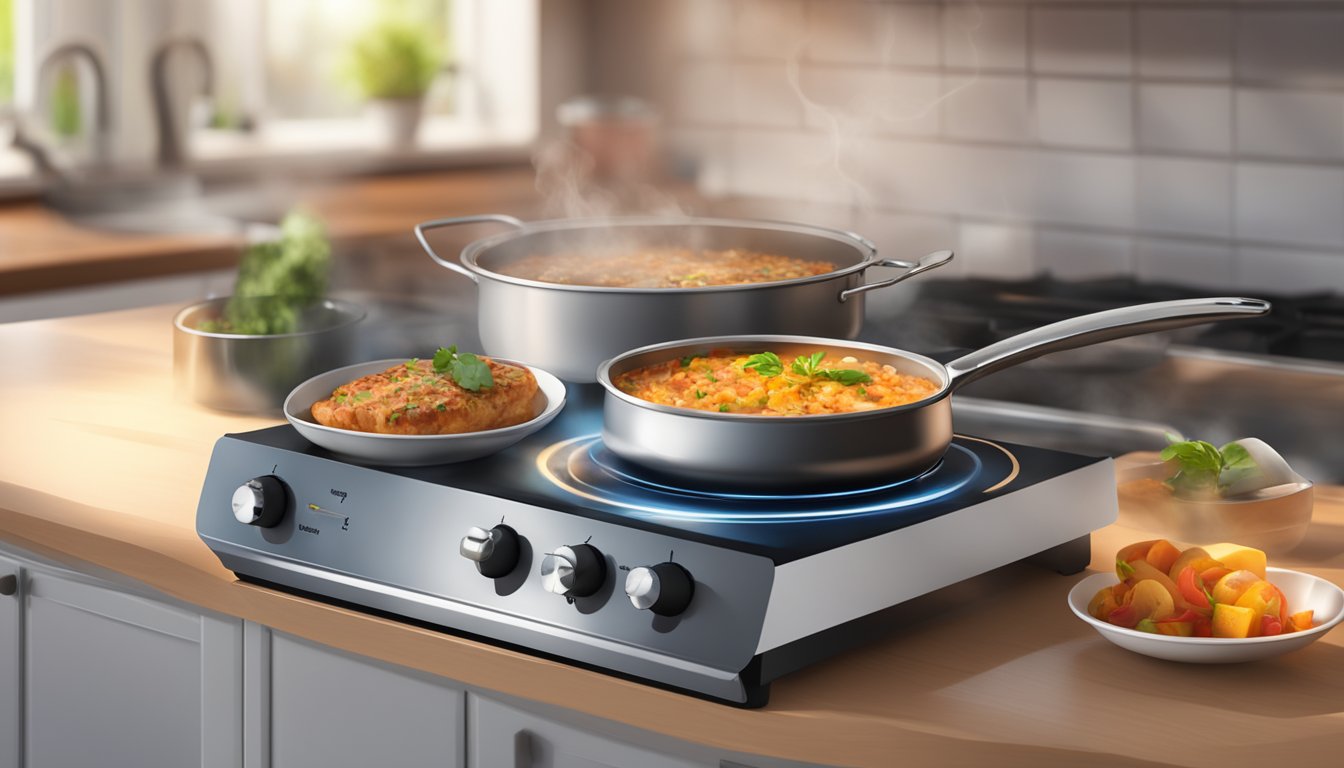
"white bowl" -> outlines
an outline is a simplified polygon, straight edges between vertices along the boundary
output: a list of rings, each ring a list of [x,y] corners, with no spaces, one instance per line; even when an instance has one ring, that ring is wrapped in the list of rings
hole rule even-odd
[[[1091,598],[1102,588],[1116,584],[1118,580],[1114,574],[1104,573],[1090,575],[1074,586],[1068,597],[1069,606],[1077,616],[1092,626],[1106,639],[1119,646],[1138,653],[1167,660],[1194,663],[1237,663],[1269,658],[1301,648],[1317,640],[1344,619],[1344,590],[1328,580],[1303,572],[1271,567],[1267,569],[1267,579],[1283,592],[1292,611],[1313,610],[1316,626],[1307,630],[1274,636],[1247,638],[1206,638],[1160,635],[1119,627],[1092,617],[1087,610]]]
[[[563,382],[546,371],[503,358],[490,358],[500,362],[527,368],[533,373],[540,387],[533,403],[535,416],[529,421],[509,427],[467,433],[438,435],[405,435],[368,433],[331,427],[317,423],[310,414],[313,403],[328,398],[337,387],[366,375],[378,373],[406,361],[402,359],[380,360],[343,367],[314,376],[296,387],[285,400],[283,407],[286,418],[302,436],[319,446],[365,463],[389,466],[426,466],[461,462],[483,457],[501,451],[546,426],[564,407],[566,392]]]

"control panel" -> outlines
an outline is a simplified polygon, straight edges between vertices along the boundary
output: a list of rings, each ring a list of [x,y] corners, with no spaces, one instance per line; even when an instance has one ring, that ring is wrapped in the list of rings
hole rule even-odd
[[[508,642],[677,684],[665,674],[650,674],[649,663],[696,669],[742,670],[755,653],[774,576],[774,562],[761,556],[582,515],[473,492],[407,476],[225,437],[217,443],[198,509],[197,531],[227,566],[238,574]]]

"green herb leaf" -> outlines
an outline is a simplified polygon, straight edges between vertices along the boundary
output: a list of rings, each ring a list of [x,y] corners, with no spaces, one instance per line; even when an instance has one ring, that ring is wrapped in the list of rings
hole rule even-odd
[[[437,349],[433,357],[432,362],[433,367],[436,372],[441,374],[447,372],[452,359],[457,355],[457,347],[454,345],[447,348],[441,347]]]
[[[388,421],[389,423],[393,423],[400,418],[401,414],[397,412],[394,412],[389,416]]]
[[[792,371],[800,375],[810,377],[816,375],[819,369],[818,367],[825,355],[824,351],[818,351],[809,356],[802,356],[795,358],[791,366]]]
[[[867,391],[865,387],[860,387],[857,391],[861,397],[867,397]]]
[[[412,370],[416,369],[420,358],[412,358],[405,364],[408,369]]]
[[[472,353],[458,353],[455,345],[445,349],[441,347],[436,351],[433,360],[434,369],[440,373],[447,373],[461,388],[474,392],[493,387],[494,382],[488,364]]]
[[[688,355],[680,358],[680,363],[681,367],[689,367],[691,363],[694,359],[694,356]]]
[[[780,375],[783,371],[783,364],[780,358],[772,351],[751,355],[743,365],[743,369],[754,369],[762,376],[768,378]]]
[[[718,407],[719,412],[729,412],[729,404],[722,404]]]
[[[694,394],[697,399],[703,399],[707,394],[702,391],[697,389]]]
[[[707,372],[706,377],[709,381],[716,384],[718,380],[712,372]]]
[[[446,410],[447,408],[445,403],[438,403],[436,406],[436,410],[441,412]]]
[[[372,397],[372,393],[368,391],[360,391],[356,393],[355,392],[354,397],[356,401],[363,402],[368,400]]]
[[[817,371],[817,375],[832,380],[837,381],[845,385],[851,385],[863,383],[871,383],[871,376],[860,370],[854,369],[824,369]],[[862,390],[859,394],[865,394]]]
[[[1194,496],[1214,493],[1248,474],[1258,471],[1258,467],[1246,449],[1238,443],[1228,443],[1220,449],[1205,441],[1184,441],[1173,435],[1168,435],[1169,445],[1164,448],[1160,455],[1163,460],[1177,459],[1179,471],[1167,481],[1168,486],[1181,495]]]

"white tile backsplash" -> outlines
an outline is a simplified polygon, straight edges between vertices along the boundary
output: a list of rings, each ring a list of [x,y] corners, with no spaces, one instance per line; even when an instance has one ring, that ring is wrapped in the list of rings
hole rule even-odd
[[[1135,221],[1135,160],[1132,156],[1053,152],[1037,152],[1031,167],[1034,175],[1032,209],[1038,221],[1059,224],[1088,225],[1105,228],[1133,230]]]
[[[788,79],[786,69],[778,64],[765,64],[752,62],[735,64],[732,73],[732,112],[734,125],[797,128],[803,124],[803,104],[798,93]]]
[[[1158,77],[1192,79],[1226,80],[1232,75],[1232,43],[1233,15],[1230,8],[1165,8],[1139,7],[1137,21],[1138,74],[1142,77]]]
[[[1131,237],[1042,228],[1038,228],[1036,239],[1036,263],[1038,268],[1059,279],[1090,279],[1125,276],[1134,273],[1134,243]]]
[[[952,138],[1002,142],[1027,143],[1035,137],[1035,116],[1032,109],[1031,83],[1027,78],[980,75],[972,78],[946,75],[945,85],[947,95],[942,104],[945,135]]]
[[[1344,293],[1344,253],[1313,252],[1249,247],[1238,248],[1236,256],[1236,285],[1248,292],[1261,291],[1272,293],[1315,293],[1325,291]]]
[[[734,194],[846,204],[853,202],[854,189],[843,170],[837,163],[831,143],[824,136],[799,131],[747,130],[735,131],[732,137],[732,154],[729,177],[729,191]]]
[[[1192,287],[1210,289],[1225,289],[1233,285],[1234,265],[1233,251],[1230,245],[1166,239],[1146,238],[1138,241],[1136,248],[1136,271],[1138,279],[1146,281],[1181,284]]]
[[[1025,6],[988,6],[975,3],[960,3],[950,2],[944,5],[942,26],[943,65],[952,68],[969,69],[974,71],[999,70],[1024,71],[1027,64],[1027,10]]]
[[[1289,244],[1310,247],[1344,248],[1344,169],[1258,163],[1241,163],[1236,168],[1236,235],[1242,240]]]
[[[1246,88],[1238,90],[1236,96],[1236,120],[1237,150],[1241,155],[1311,159],[1317,158],[1344,159],[1344,93],[1323,91],[1290,91]]]
[[[1233,147],[1232,89],[1224,85],[1197,85],[1141,84],[1138,88],[1138,147],[1143,150],[1198,154],[1225,154],[1231,152]]]
[[[1233,167],[1230,161],[1195,160],[1163,157],[1145,157],[1138,160],[1137,199],[1137,226],[1141,231],[1228,238],[1232,232],[1232,191]]]
[[[1033,7],[1031,13],[1031,59],[1033,71],[1041,74],[1130,76],[1133,71],[1131,13],[1128,8],[1105,7],[1099,8],[1056,6],[1046,4]]]
[[[798,91],[805,104],[806,124],[819,130],[838,131],[844,134],[881,133],[909,136],[936,136],[939,132],[939,105],[943,98],[942,77],[933,73],[915,73],[867,68],[805,65],[798,72]]]
[[[1323,5],[1320,9],[1296,9],[1246,8],[1240,14],[1236,38],[1236,74],[1243,82],[1256,81],[1299,86],[1317,84],[1337,87],[1344,84],[1344,12]]]
[[[1036,83],[1035,106],[1039,136],[1042,143],[1080,148],[1127,150],[1134,144],[1133,87],[1132,83],[1091,80],[1038,79]]]
[[[678,70],[673,98],[673,112],[683,125],[731,125],[733,116],[732,99],[732,63],[709,59],[693,62]]]
[[[962,262],[962,268],[967,276],[1003,279],[1019,279],[1031,276],[1035,271],[1035,250],[1034,233],[1030,228],[1017,225],[968,221],[961,224],[958,234],[957,253]]]
[[[933,3],[921,4],[900,4],[869,2],[865,0],[811,0],[807,10],[807,31],[804,47],[812,60],[826,62],[918,66],[936,66],[939,62],[939,6]]]
[[[747,57],[783,59],[799,55],[806,37],[805,5],[803,0],[739,0],[736,4],[710,0],[716,5],[724,9],[737,9],[733,32],[733,49]]]
[[[660,68],[657,79],[668,98],[664,128],[677,168],[710,195],[749,196],[791,218],[849,220],[864,232],[917,251],[954,244],[964,251],[948,273],[1023,276],[1038,270],[1076,279],[1121,275],[1214,288],[1303,290],[1338,286],[1344,266],[1344,3],[1199,0],[993,0],[989,2],[910,0],[663,0],[686,18],[662,31],[695,39],[656,49],[676,51],[681,58]]]

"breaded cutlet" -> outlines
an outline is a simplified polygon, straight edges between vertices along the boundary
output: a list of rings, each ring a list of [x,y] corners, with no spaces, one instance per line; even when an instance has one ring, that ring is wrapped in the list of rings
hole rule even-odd
[[[506,427],[526,422],[535,416],[532,404],[538,389],[537,381],[528,369],[481,358],[488,365],[494,381],[493,386],[474,392],[459,386],[448,373],[438,373],[429,360],[414,360],[358,379],[336,388],[330,398],[314,403],[311,409],[314,419],[321,425],[356,431],[384,434],[420,435],[454,434]]]

